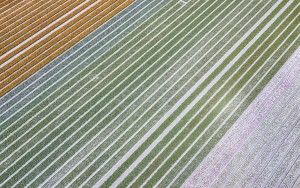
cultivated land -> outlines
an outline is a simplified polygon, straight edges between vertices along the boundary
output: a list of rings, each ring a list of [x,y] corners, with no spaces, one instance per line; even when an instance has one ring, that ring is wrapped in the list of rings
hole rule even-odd
[[[230,187],[298,187],[297,182],[300,176],[299,169],[299,135],[300,137],[299,120],[300,64],[300,49],[297,50],[255,99],[234,124],[232,127],[213,149],[186,181],[183,187],[207,187],[211,186],[216,187],[223,185]]]
[[[2,13],[0,31],[0,96],[2,96],[14,87],[21,82],[68,49],[101,25],[121,10],[134,1],[128,0],[118,1],[114,0],[96,1],[86,1],[82,0],[78,1],[62,0],[60,1],[49,1],[45,2],[41,1],[22,1],[16,4],[13,4]]]
[[[112,186],[155,187],[180,186],[191,174],[287,60],[300,45],[300,2],[289,0],[192,0],[184,2],[176,0],[137,0],[79,43],[34,74],[28,79],[0,98],[0,186],[60,187],[95,186],[105,187]],[[121,5],[128,1],[114,1]],[[3,63],[2,69],[11,62]],[[1,91],[8,91],[6,85]],[[101,3],[97,8],[104,7]],[[51,44],[50,49],[55,45]]]

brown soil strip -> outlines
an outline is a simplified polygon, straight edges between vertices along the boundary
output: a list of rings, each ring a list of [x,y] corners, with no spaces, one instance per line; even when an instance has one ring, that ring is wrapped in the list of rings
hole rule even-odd
[[[3,15],[7,15],[10,11],[11,13],[12,8],[13,10],[15,6],[19,4],[18,3],[22,0],[14,0],[12,1],[5,1],[3,2],[4,4],[0,6],[0,16],[3,17]]]
[[[58,1],[54,0],[54,1],[45,0],[41,0],[36,3],[32,1],[24,6],[24,8],[19,9],[9,15],[2,21],[0,21],[1,25],[0,26],[0,36],[3,36],[6,32],[15,30],[16,28],[17,27],[34,18],[32,17],[42,17],[39,15],[42,15],[42,11],[46,12],[47,14],[46,10],[48,7],[48,10],[51,5],[58,3],[59,3],[63,0]],[[4,41],[2,40],[0,39],[0,41]],[[65,2],[66,0],[62,1]]]
[[[10,5],[5,5],[9,7],[5,8],[4,7],[0,5],[1,9],[5,9],[4,10],[0,12],[0,24],[2,24],[11,19],[11,17],[21,11],[24,11],[25,8],[29,6],[31,6],[29,5],[34,3],[32,1],[26,2],[25,1],[23,2],[23,1],[21,2],[15,6],[11,7],[8,6]]]
[[[1,0],[0,3],[0,9],[1,11],[2,7],[6,6],[13,1],[9,0]]]
[[[0,82],[0,96],[4,95],[7,92],[38,70],[51,61],[66,50],[75,44],[91,32],[93,31],[117,13],[126,7],[135,0],[124,0],[120,1],[112,0],[108,0],[100,6],[93,6],[87,11],[81,14],[72,21],[59,29],[59,30],[48,36],[44,40],[39,43],[32,46],[26,52],[11,62],[14,62],[14,66],[9,66],[4,70],[8,70],[1,74],[1,79],[4,78],[2,82]]]
[[[55,32],[50,35],[40,43],[37,44],[28,49],[24,54],[15,60],[9,63],[11,64],[9,65],[14,64],[14,66],[7,70],[6,68],[5,73],[10,72],[8,73],[12,73],[20,67],[28,63],[28,60],[33,60],[36,56],[40,54],[44,51],[49,48],[56,43],[61,40],[68,35],[78,28],[83,27],[89,23],[91,19],[114,3],[117,0],[112,0],[110,1],[106,0],[105,4],[100,4],[104,2],[99,0],[99,4],[97,4],[86,12],[82,14],[81,14],[75,19],[71,22],[65,25]],[[1,73],[0,78],[0,79],[4,79],[3,78]],[[9,75],[7,74],[4,76],[6,77]],[[25,60],[22,58],[23,56]],[[15,67],[18,66],[17,68]]]
[[[1,55],[7,52],[25,40],[29,37],[45,28],[46,27],[53,22],[60,18],[64,15],[70,11],[71,11],[83,2],[85,0],[69,1],[71,0],[68,1],[62,5],[60,4],[56,4],[54,3],[44,11],[42,15],[35,16],[31,19],[25,22],[14,29],[13,25],[11,29],[11,32],[8,32],[1,37],[0,36],[0,40],[4,40],[6,41],[0,43],[0,53]]]
[[[97,2],[97,0],[93,0],[91,1],[87,1],[76,8],[71,10],[72,12],[70,13],[66,16],[55,22],[50,26],[49,26],[38,33],[35,33],[35,36],[32,37],[24,43],[13,50],[10,51],[0,57],[0,64],[2,64],[0,67],[0,74],[17,63],[31,53],[37,48],[42,45],[46,43],[58,34],[66,29],[66,27],[61,27],[64,23],[68,22],[67,26],[71,26],[91,12],[95,10],[97,7],[102,5],[107,0],[101,1],[100,1],[94,6],[90,8],[85,12],[83,13],[79,13],[82,11],[86,8],[90,7],[94,2]],[[57,31],[46,37],[45,36],[57,28],[60,28]],[[14,59],[9,61],[11,62],[7,62],[12,57]],[[75,17],[77,18],[73,19],[71,19]],[[27,38],[23,39],[26,40]]]

